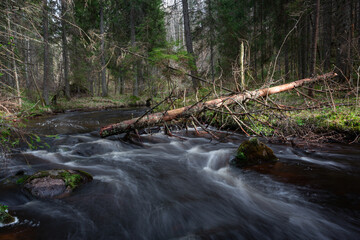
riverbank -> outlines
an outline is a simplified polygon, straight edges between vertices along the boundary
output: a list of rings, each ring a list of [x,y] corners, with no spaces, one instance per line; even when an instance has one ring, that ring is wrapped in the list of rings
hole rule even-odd
[[[294,143],[294,138],[301,142],[316,143],[331,142],[360,143],[360,107],[356,105],[356,97],[342,94],[334,95],[332,101],[323,101],[324,94],[317,91],[311,101],[296,92],[286,92],[275,95],[272,99],[261,99],[257,101],[246,102],[233,106],[228,109],[207,110],[197,116],[203,125],[212,125],[220,129],[229,130],[246,134],[266,137],[273,141]],[[3,144],[13,145],[19,141],[12,137],[20,135],[12,133],[26,125],[26,119],[32,119],[40,116],[49,115],[73,111],[85,112],[120,108],[145,106],[149,101],[133,96],[119,96],[110,98],[92,97],[74,97],[69,101],[64,98],[59,99],[49,107],[43,107],[39,102],[32,102],[24,100],[21,108],[7,108],[8,111],[0,110],[1,120],[1,135]],[[168,99],[158,106],[156,105],[164,99],[155,98],[152,105],[156,106],[151,112],[161,112],[187,105],[195,104],[199,99],[208,100],[216,97],[210,90],[205,88],[200,90],[198,96],[192,95],[188,96],[184,99],[180,98]],[[187,119],[189,127],[195,124]],[[201,126],[197,122],[195,126]]]

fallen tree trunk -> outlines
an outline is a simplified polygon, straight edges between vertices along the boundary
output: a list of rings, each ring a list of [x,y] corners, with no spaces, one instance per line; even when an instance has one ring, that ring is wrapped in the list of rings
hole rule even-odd
[[[165,112],[161,112],[148,115],[141,118],[135,118],[118,123],[109,125],[101,128],[100,133],[100,137],[105,137],[122,133],[132,130],[158,124],[162,122],[169,121],[177,118],[181,118],[188,117],[207,108],[218,108],[224,105],[228,105],[233,104],[238,102],[242,102],[248,99],[255,99],[260,97],[274,94],[299,87],[305,84],[310,83],[329,78],[335,77],[338,74],[330,72],[313,78],[308,78],[299,80],[286,84],[278,86],[256,90],[243,93],[235,95],[223,97],[205,102],[200,102],[194,105],[184,107],[172,110]]]

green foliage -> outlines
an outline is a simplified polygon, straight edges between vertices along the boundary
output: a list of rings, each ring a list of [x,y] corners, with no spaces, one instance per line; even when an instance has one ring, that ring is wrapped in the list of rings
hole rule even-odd
[[[170,60],[172,60],[178,63],[183,63],[187,62],[190,58],[189,54],[185,51],[181,49],[177,50],[178,51],[173,51],[171,45],[170,45],[166,47],[168,48],[157,48],[151,49],[153,50],[149,52],[149,57],[148,57],[152,64],[157,65],[155,64],[160,64],[165,63]]]
[[[246,160],[246,156],[245,155],[242,151],[238,151],[236,157],[237,158],[241,161],[245,161]]]
[[[60,173],[61,178],[63,179],[66,185],[67,187],[68,185],[71,189],[75,189],[83,181],[83,177],[79,174],[72,174],[66,171],[64,171]]]
[[[21,177],[16,181],[17,182],[15,183],[20,185],[24,183],[29,177],[28,175],[25,175]]]
[[[129,101],[131,102],[135,102],[140,100],[141,99],[137,96],[132,95],[129,97]]]
[[[1,204],[0,205],[0,223],[4,224],[8,224],[14,222],[15,220],[15,218],[11,216],[8,212],[8,206]]]
[[[6,205],[0,204],[0,213],[4,213],[8,211],[8,206]]]

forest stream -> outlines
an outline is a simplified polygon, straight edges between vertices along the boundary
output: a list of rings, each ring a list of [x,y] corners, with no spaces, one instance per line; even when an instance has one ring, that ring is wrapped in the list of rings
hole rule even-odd
[[[20,171],[30,174],[47,169],[81,169],[93,175],[93,181],[82,186],[67,197],[61,199],[45,200],[37,199],[27,194],[18,185],[0,184],[0,202],[9,206],[10,213],[18,218],[17,223],[0,228],[0,239],[97,239],[266,239],[360,239],[360,145],[325,144],[318,148],[294,148],[288,145],[268,144],[279,159],[279,163],[239,169],[229,165],[229,160],[234,157],[237,148],[247,137],[240,134],[217,132],[218,139],[213,139],[207,134],[197,135],[194,129],[174,131],[175,138],[165,135],[161,132],[141,135],[141,139],[136,142],[123,141],[119,136],[99,138],[99,126],[142,115],[146,109],[139,108],[90,112],[72,112],[34,119],[27,123],[29,129],[40,135],[57,135],[57,137],[42,137],[42,141],[50,146],[33,150],[23,149],[8,156],[3,160],[0,181]]]

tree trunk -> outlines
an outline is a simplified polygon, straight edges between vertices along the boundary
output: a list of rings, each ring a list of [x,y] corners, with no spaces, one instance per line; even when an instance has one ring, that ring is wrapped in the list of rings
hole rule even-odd
[[[289,41],[291,40],[287,40],[284,44],[283,49],[284,47],[284,59],[285,77],[284,76],[286,82],[287,81],[289,80],[289,73],[290,75],[289,66]],[[287,11],[285,11],[285,9],[282,9],[283,18],[284,22],[284,35],[285,37],[288,33],[288,21]],[[287,4],[287,1],[283,1],[283,5],[282,7],[284,8],[284,5]]]
[[[48,30],[48,11],[47,0],[43,0],[43,29],[44,49],[44,58],[43,75],[44,73],[43,80],[43,98],[44,100],[46,105],[49,105],[49,56],[49,46],[48,39],[49,41]]]
[[[247,99],[255,99],[259,97],[266,96],[289,90],[300,86],[327,78],[331,78],[337,75],[334,73],[326,73],[328,74],[321,75],[314,78],[308,78],[296,81],[286,84],[274,87],[257,90],[235,95],[223,97],[205,102],[200,102],[194,105],[184,107],[172,110],[165,112],[161,112],[148,115],[141,118],[135,118],[118,123],[109,125],[101,128],[100,133],[100,137],[105,137],[118,134],[139,128],[147,127],[151,125],[155,125],[165,121],[170,121],[177,118],[183,118],[188,117],[193,114],[200,112],[208,108],[212,109],[222,107],[220,106],[234,104],[238,102],[242,102]]]
[[[260,58],[261,70],[261,79],[264,83],[265,78],[264,75],[264,41],[261,41],[260,48],[261,54]],[[263,21],[263,8],[264,2],[265,1],[261,0],[260,7],[260,32],[261,40],[265,39],[264,38]]]
[[[131,45],[134,49],[136,46],[136,40],[135,21],[135,13],[134,4],[135,3],[131,2],[130,14],[130,35]],[[138,96],[139,77],[139,68],[137,60],[135,64],[133,67],[136,74],[135,79],[135,80],[133,83],[133,94],[134,96]]]
[[[185,40],[187,51],[190,56],[191,57],[189,62],[191,73],[191,75],[196,76],[197,76],[196,64],[196,60],[194,55],[192,38],[190,26],[190,21],[188,4],[188,0],[182,0],[183,11],[184,27]],[[192,77],[192,82],[194,90],[197,91],[197,90],[200,86],[198,79]]]
[[[62,34],[62,41],[63,49],[62,55],[63,55],[64,75],[65,92],[65,96],[69,101],[70,97],[70,88],[68,74],[68,54],[67,47],[66,28],[67,4],[66,0],[61,0],[61,10],[62,18],[61,16]]]
[[[241,43],[240,58],[240,69],[241,85],[241,89],[243,92],[246,88],[245,84],[245,80],[244,63],[244,54],[245,56],[244,47],[244,42]]]
[[[315,0],[316,2],[314,10],[315,14],[315,20],[313,26],[312,40],[310,64],[310,76],[313,77],[315,73],[316,64],[317,52],[317,40],[318,38],[319,26],[320,6],[320,0]],[[313,92],[311,88],[309,88],[308,92],[308,96],[313,97]]]
[[[335,18],[336,24],[335,29],[337,29],[336,34],[336,66],[339,70],[339,74],[341,79],[349,78],[350,74],[350,62],[348,58],[349,52],[351,47],[349,42],[351,42],[349,38],[351,29],[350,28],[351,21],[350,6],[350,0],[343,0],[341,1],[336,1],[336,11]]]
[[[16,44],[14,43],[15,39],[12,33],[11,26],[11,16],[9,12],[8,13],[8,26],[9,40],[11,43],[11,55],[13,68],[13,72],[16,86],[16,90],[18,99],[18,103],[21,108],[22,103],[20,89],[18,74],[17,69],[16,59],[15,52],[15,48]],[[16,31],[17,30],[13,31],[16,32]]]
[[[104,29],[104,16],[103,12],[104,4],[103,0],[101,0],[100,3],[100,24],[101,42],[101,69],[102,67],[101,76],[102,95],[102,97],[107,97],[108,95],[106,79],[106,69],[105,54],[105,50]]]
[[[213,83],[215,83],[214,65],[214,28],[213,24],[214,24],[212,13],[212,8],[211,1],[213,0],[208,0],[208,19],[210,31],[210,62],[211,78]]]
[[[327,0],[329,1],[325,1],[324,5],[323,24],[323,53],[324,69],[325,71],[329,70],[330,66],[331,51],[332,31],[332,0]]]
[[[26,46],[25,51],[25,69],[26,87],[29,91],[31,86],[30,81],[30,71],[29,66],[31,63],[31,61],[30,42],[28,38],[26,38],[25,41]]]
[[[358,36],[358,47],[357,45],[358,52],[358,56],[360,56],[360,30],[359,32],[360,26],[360,2],[358,2],[357,13],[357,28],[355,29],[358,29],[357,38]]]

